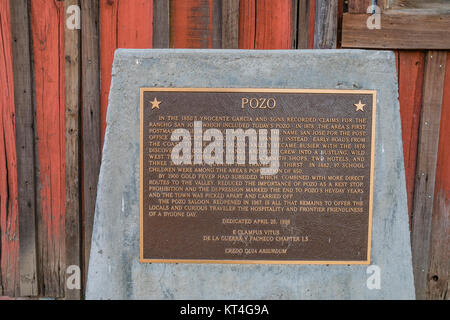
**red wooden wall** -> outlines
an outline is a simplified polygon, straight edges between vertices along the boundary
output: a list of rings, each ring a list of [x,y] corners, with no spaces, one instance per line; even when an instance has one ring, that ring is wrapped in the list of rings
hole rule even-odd
[[[122,1],[100,0],[100,38],[101,88],[101,117],[102,143],[106,125],[106,117],[109,89],[111,82],[111,71],[114,55],[114,51],[118,48],[152,48],[153,38],[153,2],[144,0]]]
[[[9,3],[1,0],[0,5],[0,285],[6,295],[16,295],[19,291],[19,272],[18,261],[19,257],[18,208],[17,166],[15,132],[14,109],[14,101],[13,66],[11,46],[11,34],[9,12]]]
[[[50,296],[58,296],[62,294],[64,262],[65,192],[65,121],[64,106],[65,102],[64,91],[64,31],[65,23],[63,3],[43,0],[32,0],[30,9],[34,62],[35,110],[35,118],[37,142],[38,176],[37,185],[38,213],[38,252],[39,260],[38,269],[43,270],[41,278],[41,287]]]
[[[65,27],[65,1],[47,0],[15,0],[0,0],[0,236],[0,295],[21,296],[80,297],[79,293],[70,296],[64,288],[66,260],[80,261],[81,267],[86,270],[89,247],[93,200],[85,196],[91,191],[83,182],[90,163],[77,158],[99,161],[99,156],[85,145],[91,142],[90,136],[100,135],[99,149],[103,142],[113,57],[115,48],[230,48],[253,49],[294,49],[318,47],[318,26],[330,22],[314,19],[321,16],[315,1],[295,0],[171,0],[169,7],[166,0],[91,0],[88,5],[84,0],[70,0],[70,3],[81,4],[83,10],[97,6],[99,12],[94,11],[82,24],[82,31],[67,31]],[[442,253],[448,251],[448,218],[450,193],[449,148],[448,138],[450,133],[450,54],[448,59],[440,129],[440,133],[430,255],[430,297],[438,297],[448,282],[448,259]],[[425,60],[425,53],[418,51],[397,51],[397,63],[409,212],[413,206]],[[10,15],[15,10],[25,10],[32,30],[30,48],[23,48],[31,53],[32,82],[34,86],[33,100],[34,126],[34,145],[16,148],[15,108],[24,107],[15,104],[14,97],[22,83],[14,82],[13,67],[21,56],[13,56],[14,42],[11,35],[20,24],[11,22]],[[23,182],[16,173],[22,169],[16,166],[28,147],[34,155],[34,174],[36,238],[22,241],[21,246],[34,248],[37,267],[23,271],[18,260],[33,257],[32,252],[19,250],[19,219],[23,209],[18,207],[19,192],[17,187]],[[67,134],[66,121],[68,114],[67,99],[69,84],[65,82],[70,60],[72,56],[80,65],[75,70],[80,76],[79,102],[73,129],[78,138],[74,140],[78,147],[74,155],[66,149]],[[75,32],[75,41],[90,44],[82,47],[78,44],[72,52],[67,52],[64,40]],[[68,197],[79,197],[80,212],[66,212]],[[86,126],[87,104],[97,109],[99,116]],[[81,222],[80,228],[64,221],[69,214]],[[96,81],[100,81],[100,92],[86,94],[91,83],[95,88]],[[68,240],[67,234],[79,231],[84,234],[75,237],[76,245]],[[342,15],[344,1],[339,1],[334,18]],[[66,191],[74,187],[80,191],[74,195],[67,195]],[[36,288],[25,290],[28,279]],[[74,176],[67,174],[72,167],[79,174]],[[78,186],[73,179],[82,181]],[[89,177],[91,185],[96,181]],[[98,56],[99,65],[94,64]],[[350,5],[349,10],[357,10]]]

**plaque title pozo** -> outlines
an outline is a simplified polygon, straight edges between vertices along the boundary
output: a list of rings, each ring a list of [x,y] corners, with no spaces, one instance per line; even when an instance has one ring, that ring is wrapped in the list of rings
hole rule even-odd
[[[167,263],[235,263],[318,264],[370,264],[376,97],[376,91],[357,90],[172,88],[141,88],[140,134],[140,262]]]

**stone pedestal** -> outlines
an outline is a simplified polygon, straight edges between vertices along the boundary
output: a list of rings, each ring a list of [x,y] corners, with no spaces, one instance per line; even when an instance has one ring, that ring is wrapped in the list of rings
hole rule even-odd
[[[414,292],[401,134],[401,127],[394,53],[385,51],[341,50],[285,51],[195,50],[116,50],[107,119],[107,127],[99,183],[87,287],[87,299],[414,299]],[[139,258],[139,91],[140,87],[208,87],[350,89],[377,89],[377,110],[372,243],[371,263],[379,267],[381,282],[381,289],[368,289],[367,282],[372,270],[363,265],[288,265],[156,264],[140,264]]]

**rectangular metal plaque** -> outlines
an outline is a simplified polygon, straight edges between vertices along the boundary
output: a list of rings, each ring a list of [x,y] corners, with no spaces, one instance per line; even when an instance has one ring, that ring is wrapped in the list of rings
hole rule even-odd
[[[204,88],[141,88],[140,136],[140,262],[186,263],[358,264],[370,264],[375,134],[376,90],[360,90]]]

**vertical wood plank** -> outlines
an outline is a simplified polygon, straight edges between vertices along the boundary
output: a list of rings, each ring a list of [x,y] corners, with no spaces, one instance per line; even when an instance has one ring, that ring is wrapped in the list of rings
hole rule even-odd
[[[337,47],[337,23],[338,5],[337,0],[316,0],[316,4],[314,42],[314,49],[333,49]]]
[[[84,230],[83,235],[83,257],[82,262],[83,266],[84,282],[85,283],[88,268],[95,208],[97,189],[97,185],[101,159],[101,130],[100,107],[100,79],[99,26],[99,0],[81,0],[82,21],[81,30],[81,47],[82,97],[82,123],[83,185],[82,189],[83,195]]]
[[[293,15],[292,0],[268,1],[270,0],[240,0],[239,23],[239,49],[291,49],[293,40],[292,33],[293,22],[292,21]]]
[[[450,212],[450,145],[448,141],[450,134],[450,53],[447,54],[445,82],[444,83],[444,94],[443,98],[437,163],[436,170],[436,178],[432,221],[431,230],[430,253],[430,260],[427,280],[428,280],[427,299],[450,299],[449,294],[449,284],[450,260],[449,256]]]
[[[222,48],[227,49],[237,49],[239,46],[239,0],[223,0],[222,3]]]
[[[434,195],[435,181],[441,112],[443,97],[445,67],[447,55],[445,51],[427,51],[424,75],[423,94],[423,102],[421,116],[419,138],[414,199],[413,207],[412,226],[412,245],[413,267],[415,279],[416,296],[419,300],[426,298],[427,280],[428,271],[431,225]]]
[[[219,36],[221,25],[221,14],[219,14],[219,8],[222,9],[217,0],[194,0],[190,1],[176,0],[172,0],[170,7],[170,47],[175,48],[221,48],[221,35]]]
[[[36,109],[36,131],[37,161],[39,165],[36,169],[39,193],[37,197],[38,247],[38,268],[42,281],[39,282],[39,291],[43,296],[52,297],[62,297],[64,293],[65,240],[64,229],[65,207],[65,175],[64,108],[64,29],[65,25],[64,14],[64,4],[58,1],[36,0],[31,0],[31,13],[34,62],[34,74]]]
[[[316,1],[314,0],[310,0],[310,6],[309,17],[310,21],[309,22],[309,34],[308,36],[309,40],[308,49],[313,49],[314,47],[314,43],[315,23],[315,19],[316,5]]]
[[[73,265],[82,268],[81,253],[81,212],[80,203],[81,199],[80,186],[80,138],[81,134],[80,125],[81,100],[80,65],[80,30],[65,28],[65,152],[65,161],[66,191],[65,195],[66,203],[65,231],[66,253],[66,268]],[[81,298],[81,290],[73,289],[68,289],[66,285],[65,292],[65,299],[76,300]],[[79,0],[65,0],[64,2],[66,15],[69,7],[73,5],[79,6]],[[70,274],[66,274],[66,283]]]
[[[38,291],[36,225],[36,208],[35,201],[36,193],[34,159],[35,146],[34,141],[34,114],[32,81],[30,35],[29,8],[27,0],[10,0],[12,36],[13,40],[12,44],[14,75],[14,90],[17,154],[18,188],[19,228],[20,239],[19,244],[20,268],[20,296],[38,296]]]
[[[9,1],[0,1],[0,8],[0,116],[0,295],[14,296],[19,295],[19,253],[18,198],[16,145],[15,128],[14,91],[12,45]]]
[[[338,0],[338,2],[337,7],[338,5],[337,12],[337,48],[341,49],[342,37],[342,31],[343,17],[344,5],[344,1],[342,1]]]
[[[299,0],[291,0],[291,20],[290,18],[291,24],[291,48],[293,49],[297,49],[298,43],[298,26],[299,20],[298,22],[299,14]]]
[[[103,146],[104,136],[106,128],[106,118],[108,102],[108,98],[111,82],[111,76],[114,53],[117,47],[117,40],[118,0],[100,0],[100,66],[101,88],[101,142]]]
[[[209,24],[212,31],[212,48],[217,49],[222,48],[222,24],[223,26],[222,19],[222,0],[211,0],[210,3],[210,19]]]
[[[170,1],[166,0],[153,0],[153,48],[169,48],[170,44],[170,16],[169,18],[170,10]]]
[[[286,0],[272,1],[268,0],[256,0],[256,24],[255,45],[255,49],[291,49],[292,45],[292,0]]]
[[[309,43],[310,9],[310,0],[299,0],[298,7],[298,22],[297,31],[298,35],[297,40],[297,49],[306,49],[309,47]]]
[[[423,78],[425,57],[423,52],[413,51],[399,51],[398,56],[398,74],[399,90],[400,110],[402,125],[402,135],[405,171],[408,205],[408,211],[411,217],[414,194],[415,171],[416,166],[419,126],[422,101]]]
[[[256,0],[240,0],[239,5],[239,49],[255,49],[256,22]]]
[[[108,102],[108,98],[111,82],[111,76],[114,53],[117,48],[152,48],[153,44],[157,43],[159,47],[168,46],[168,33],[164,35],[163,17],[152,13],[157,9],[160,14],[164,13],[164,3],[167,11],[169,1],[131,0],[124,1],[112,0],[100,0],[100,62],[101,84],[101,142],[103,146],[106,124],[106,118]],[[160,20],[162,22],[155,28],[158,33],[155,39],[152,24]]]
[[[118,8],[117,42],[119,48],[135,48],[140,49],[147,48],[151,48],[153,43],[153,31],[152,33],[153,25],[153,2],[146,0],[129,0],[127,1],[119,1]]]

